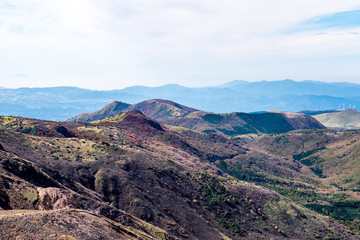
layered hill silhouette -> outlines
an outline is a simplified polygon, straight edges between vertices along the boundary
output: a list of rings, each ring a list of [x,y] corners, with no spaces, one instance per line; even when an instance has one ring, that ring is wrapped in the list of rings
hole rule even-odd
[[[309,81],[280,80],[282,81],[262,81],[258,82],[234,81],[223,85],[211,87],[193,88],[172,84],[156,87],[134,86],[118,90],[104,91],[84,89],[73,87],[31,88],[8,89],[0,88],[1,97],[0,102],[0,115],[19,116],[52,120],[65,120],[83,112],[94,112],[115,99],[124,102],[133,104],[150,99],[167,99],[193,108],[215,113],[234,112],[280,111],[289,112],[298,112],[304,110],[310,110],[339,109],[339,105],[352,106],[360,106],[360,85],[349,83],[333,83]]]
[[[316,115],[312,116],[315,118],[325,126],[329,128],[340,129],[360,129],[360,112],[356,110],[352,109],[346,109],[346,110],[334,112],[326,113]]]
[[[119,111],[117,112],[111,111],[114,106],[121,105],[120,109],[125,112],[133,110],[138,110],[142,112],[147,116],[172,126],[183,127],[195,130],[223,134],[231,136],[249,133],[279,133],[299,129],[324,129],[325,127],[315,119],[308,115],[297,113],[269,112],[248,114],[236,112],[227,114],[222,114],[210,113],[194,109],[168,100],[155,99],[141,102],[130,106],[126,108],[122,108],[125,104],[118,102],[114,102],[93,113],[81,114],[67,121],[72,121],[89,122],[94,119],[99,120],[112,116],[117,115]]]
[[[274,156],[279,154],[266,149],[266,141],[253,139],[245,146],[246,139],[231,139],[218,134],[197,132],[189,129],[179,128],[176,132],[169,129],[161,123],[146,116],[136,109],[124,113],[90,123],[74,122],[56,122],[16,117],[1,117],[0,147],[0,207],[5,210],[0,212],[1,228],[8,238],[13,237],[15,232],[24,238],[35,239],[45,235],[57,238],[84,238],[95,239],[99,236],[115,236],[121,239],[287,239],[329,239],[333,238],[360,239],[360,237],[337,222],[304,207],[274,191],[243,181],[230,175],[230,162],[248,156],[253,165],[261,167],[254,157],[263,151],[272,156],[274,161],[272,170],[278,175],[278,180],[289,181],[283,174],[287,167],[285,157],[281,160]],[[294,173],[300,168],[301,175],[315,181],[317,176],[308,175],[308,170],[294,165],[294,169],[288,170]],[[297,155],[310,148],[298,148]],[[53,223],[53,229],[46,224],[50,219]],[[300,161],[297,166],[308,166]],[[298,133],[288,136],[300,136]],[[318,134],[314,129],[314,136]]]

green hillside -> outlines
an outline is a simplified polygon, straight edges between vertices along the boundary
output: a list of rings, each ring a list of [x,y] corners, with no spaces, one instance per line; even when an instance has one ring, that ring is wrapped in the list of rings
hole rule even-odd
[[[250,181],[272,189],[320,213],[330,216],[360,233],[360,213],[359,209],[360,199],[359,191],[360,181],[360,161],[359,157],[360,141],[360,132],[356,131],[307,130],[299,130],[283,134],[255,136],[251,135],[238,137],[236,141],[247,144],[242,146],[248,150],[245,154],[236,156],[232,158],[220,160],[215,162],[223,171],[243,180]]]
[[[263,133],[267,134],[272,133],[281,133],[299,129],[323,129],[325,127],[312,117],[304,114],[275,112],[270,112],[253,114],[245,113],[239,113],[219,114],[200,112],[194,112],[192,113],[180,118],[175,118],[161,121],[169,125],[182,127],[200,131],[217,133],[233,137],[241,134],[258,133]]]
[[[315,118],[325,126],[329,128],[338,129],[360,129],[360,112],[356,110],[352,109],[348,109],[338,112],[326,113],[312,116]]]

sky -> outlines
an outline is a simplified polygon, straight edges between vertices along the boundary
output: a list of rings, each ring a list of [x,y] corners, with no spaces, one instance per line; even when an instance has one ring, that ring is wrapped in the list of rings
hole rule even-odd
[[[168,84],[177,84],[194,87],[219,85],[234,80],[245,80],[250,81],[292,79],[297,81],[308,80],[333,82],[343,81],[360,83],[360,0],[223,0],[126,0],[0,0],[0,86],[12,88],[25,87],[72,86],[94,89],[119,89],[134,85],[157,86]]]

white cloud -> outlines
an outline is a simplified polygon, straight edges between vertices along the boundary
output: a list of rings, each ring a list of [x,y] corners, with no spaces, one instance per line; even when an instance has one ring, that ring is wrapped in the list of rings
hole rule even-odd
[[[184,0],[180,1],[152,0],[106,0],[102,1],[88,0],[3,0],[0,4],[0,64],[4,67],[0,74],[0,86],[18,86],[30,83],[20,81],[16,83],[6,82],[6,77],[21,72],[33,79],[33,85],[76,85],[95,88],[117,88],[134,84],[157,85],[175,81],[187,85],[195,84],[196,76],[205,76],[197,84],[210,84],[209,80],[220,81],[229,81],[235,79],[252,79],[272,77],[287,78],[286,74],[271,72],[272,68],[277,70],[290,61],[304,61],[301,66],[306,66],[307,59],[326,57],[334,59],[338,56],[360,54],[360,35],[353,32],[360,32],[360,28],[299,32],[290,33],[288,31],[309,19],[327,14],[360,9],[359,1],[351,0],[338,1],[332,0],[260,0],[246,1]],[[304,76],[293,67],[293,77],[298,78]],[[259,69],[267,70],[259,76]],[[314,76],[322,76],[320,72],[314,72]],[[351,73],[360,75],[359,69]],[[309,67],[308,71],[317,71]]]

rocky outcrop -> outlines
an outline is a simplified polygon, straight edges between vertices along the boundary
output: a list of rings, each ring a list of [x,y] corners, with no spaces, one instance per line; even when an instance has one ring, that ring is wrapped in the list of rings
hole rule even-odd
[[[57,188],[52,187],[44,188],[38,187],[37,189],[39,197],[38,206],[39,210],[51,210],[66,209],[70,207],[70,204],[67,196],[64,190]]]

